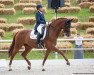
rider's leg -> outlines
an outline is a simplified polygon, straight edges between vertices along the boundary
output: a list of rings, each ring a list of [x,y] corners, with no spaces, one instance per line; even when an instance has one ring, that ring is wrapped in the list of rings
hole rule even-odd
[[[39,44],[40,43],[41,35],[38,31],[37,38],[37,44]]]
[[[42,35],[43,35],[45,30],[45,26],[43,26],[41,30]]]
[[[40,45],[40,40],[42,37],[42,27],[44,26],[40,25],[37,27],[38,34],[37,32],[37,43],[38,47],[42,47]]]

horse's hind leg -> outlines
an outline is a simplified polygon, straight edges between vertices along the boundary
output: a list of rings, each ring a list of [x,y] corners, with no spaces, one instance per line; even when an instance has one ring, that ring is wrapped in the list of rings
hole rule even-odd
[[[14,49],[10,58],[9,67],[9,71],[13,71],[12,70],[11,66],[13,59],[18,52],[20,50],[15,48]]]
[[[25,50],[22,54],[22,56],[26,61],[28,65],[28,69],[30,70],[31,68],[31,64],[29,60],[28,60],[26,56],[27,56],[27,55],[31,50],[32,48],[31,47],[26,45],[25,48]]]

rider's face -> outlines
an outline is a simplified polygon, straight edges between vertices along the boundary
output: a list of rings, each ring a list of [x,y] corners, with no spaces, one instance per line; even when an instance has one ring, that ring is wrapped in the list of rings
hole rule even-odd
[[[44,10],[42,8],[38,8],[40,9],[38,10],[42,12]]]

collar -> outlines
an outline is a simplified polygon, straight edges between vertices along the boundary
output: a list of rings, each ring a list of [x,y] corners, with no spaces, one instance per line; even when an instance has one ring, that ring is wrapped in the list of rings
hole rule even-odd
[[[42,12],[38,10],[38,13],[39,11],[42,15]]]

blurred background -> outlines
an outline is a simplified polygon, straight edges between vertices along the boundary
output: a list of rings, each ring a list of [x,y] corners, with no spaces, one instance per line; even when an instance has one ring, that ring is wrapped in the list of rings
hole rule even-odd
[[[25,29],[30,29],[30,30],[34,27],[35,21],[36,6],[37,4],[41,4],[45,7],[43,7],[43,12],[45,16],[47,22],[51,22],[55,20],[55,13],[54,9],[51,9],[50,6],[52,0],[0,0],[0,40],[12,40],[13,36],[19,31]],[[94,0],[60,0],[63,7],[61,7],[56,11],[58,12],[57,15],[58,16],[57,18],[63,17],[71,19],[73,19],[71,29],[71,37],[69,38],[73,38],[77,33],[79,33],[85,38],[94,38]],[[8,59],[7,52],[8,49],[11,43],[5,42],[4,43],[0,42],[0,59]],[[46,51],[32,51],[28,54],[28,58],[31,59],[43,59],[45,52]],[[57,42],[57,47],[60,48],[66,49],[67,48],[73,49],[74,47],[74,42],[72,41],[61,41]],[[92,41],[83,41],[83,47],[86,48],[94,48],[94,40],[90,40]],[[88,51],[84,51],[84,58],[94,58],[94,50],[89,49]],[[70,51],[64,50],[65,54],[68,58],[73,59],[74,55],[74,51]],[[56,53],[52,52],[49,57],[49,59],[53,59],[55,58],[55,54]],[[21,55],[20,57],[21,52],[19,52],[18,55],[16,55],[15,59],[22,59]],[[62,30],[59,36],[59,38],[64,38],[63,30]],[[59,55],[58,58],[61,59],[63,58]]]

